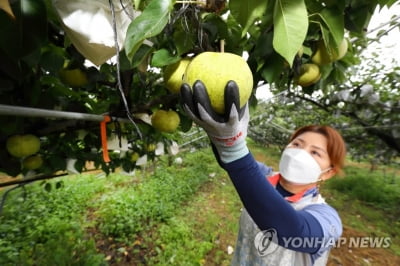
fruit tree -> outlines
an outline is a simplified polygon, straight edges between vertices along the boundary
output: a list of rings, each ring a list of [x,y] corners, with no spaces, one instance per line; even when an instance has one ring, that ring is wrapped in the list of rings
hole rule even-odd
[[[108,174],[121,166],[128,172],[135,168],[139,157],[147,155],[149,159],[155,158],[154,149],[147,148],[161,142],[168,148],[177,137],[177,132],[190,130],[191,122],[181,109],[176,86],[168,85],[169,77],[174,77],[179,84],[183,72],[173,76],[173,70],[182,71],[179,66],[182,60],[191,60],[203,52],[232,53],[245,58],[253,76],[250,103],[254,108],[257,104],[254,94],[262,84],[272,84],[277,92],[298,90],[302,93],[310,95],[315,91],[326,93],[329,86],[341,84],[347,68],[358,63],[358,55],[365,47],[365,29],[376,7],[394,5],[395,0],[345,0],[341,1],[323,0],[246,0],[196,0],[141,0],[127,1],[105,0],[101,1],[59,0],[5,0],[0,3],[0,102],[3,109],[14,107],[27,107],[58,112],[104,116],[105,120],[101,122],[88,119],[77,119],[26,114],[0,114],[0,171],[12,176],[29,171],[23,163],[25,151],[16,144],[17,156],[5,148],[8,139],[14,136],[33,135],[40,139],[40,150],[26,156],[40,155],[38,162],[29,167],[38,174],[49,175],[69,169],[79,172],[86,170],[85,162],[91,161]],[[172,114],[172,125],[166,130],[160,130],[152,126],[151,117],[159,110],[164,110],[162,118]],[[235,66],[227,62],[214,62],[210,59],[210,67],[203,66],[195,71],[207,73],[211,67],[236,72]],[[310,78],[301,87],[301,76],[311,64],[318,75]],[[120,140],[120,147],[107,147],[104,140],[114,137]],[[104,149],[109,150],[108,159],[104,156]],[[80,18],[76,9],[87,16]],[[102,10],[103,18],[95,11]]]

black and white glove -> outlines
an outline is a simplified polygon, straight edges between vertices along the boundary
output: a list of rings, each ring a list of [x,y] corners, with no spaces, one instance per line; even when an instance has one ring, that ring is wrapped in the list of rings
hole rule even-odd
[[[192,90],[188,84],[181,85],[181,97],[185,111],[193,121],[205,130],[216,149],[222,162],[227,163],[234,161],[243,157],[249,153],[246,143],[247,130],[249,119],[249,113],[248,102],[244,107],[240,108],[239,88],[234,81],[229,81],[225,88],[224,100],[225,106],[225,113],[221,115],[216,113],[212,108],[208,94],[204,84],[200,81],[195,81]]]

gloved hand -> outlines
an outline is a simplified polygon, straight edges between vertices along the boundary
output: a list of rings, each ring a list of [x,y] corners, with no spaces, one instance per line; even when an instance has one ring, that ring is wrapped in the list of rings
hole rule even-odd
[[[239,90],[235,81],[229,81],[225,88],[224,100],[225,104],[225,112],[222,116],[218,114],[212,109],[210,100],[204,84],[200,81],[196,81],[193,86],[193,91],[188,84],[183,84],[180,91],[184,109],[193,121],[204,129],[217,150],[220,158],[223,163],[228,163],[243,157],[249,153],[246,143],[247,130],[249,119],[249,114],[248,103],[242,108],[240,108],[239,102]]]

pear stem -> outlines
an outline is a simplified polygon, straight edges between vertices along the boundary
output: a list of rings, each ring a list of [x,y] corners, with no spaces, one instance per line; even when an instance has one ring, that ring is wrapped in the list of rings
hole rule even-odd
[[[204,5],[204,1],[198,0],[184,0],[180,1],[176,1],[175,3],[180,4],[193,4]]]
[[[225,40],[223,39],[221,40],[220,41],[220,52],[223,53],[224,53]]]

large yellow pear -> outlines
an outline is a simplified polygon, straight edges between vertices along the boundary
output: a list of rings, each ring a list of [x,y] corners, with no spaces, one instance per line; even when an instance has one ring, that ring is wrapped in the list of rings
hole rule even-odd
[[[348,48],[348,43],[347,39],[344,38],[337,49],[333,48],[334,47],[327,48],[323,40],[320,40],[317,44],[317,48],[311,59],[313,63],[320,65],[324,65],[339,60],[344,57],[347,52]]]
[[[180,122],[180,118],[177,112],[170,110],[168,111],[159,109],[153,114],[151,118],[152,126],[156,129],[162,132],[171,133],[175,131],[178,127]]]
[[[31,155],[37,153],[40,149],[40,139],[34,135],[30,134],[27,134],[23,135],[14,135],[8,138],[6,142],[6,147],[8,151],[12,156],[20,158]]]
[[[164,71],[164,79],[165,85],[170,92],[178,94],[180,91],[181,86],[183,82],[183,78],[185,71],[191,60],[191,58],[187,57],[186,57],[175,63],[167,66]]]
[[[197,80],[201,80],[205,85],[213,108],[215,112],[222,114],[225,112],[224,93],[225,87],[228,81],[232,80],[236,82],[239,88],[240,98],[240,107],[244,106],[250,97],[253,87],[253,75],[246,61],[242,57],[232,53],[208,52],[204,52],[197,55],[190,63],[186,69],[184,77],[184,82],[192,86]]]
[[[321,77],[321,75],[320,70],[318,65],[311,63],[307,63],[309,64],[305,64],[301,65],[299,76],[296,78],[297,84],[303,87],[311,86],[311,85],[316,83],[317,82],[318,82]]]

